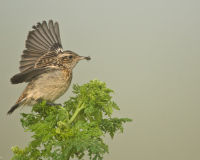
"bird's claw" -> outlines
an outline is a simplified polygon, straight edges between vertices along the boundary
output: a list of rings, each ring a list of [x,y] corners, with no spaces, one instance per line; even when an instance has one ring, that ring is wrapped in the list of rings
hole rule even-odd
[[[48,102],[46,102],[47,105],[52,106],[62,106],[59,102],[59,104]],[[43,101],[40,99],[36,100],[41,103]]]

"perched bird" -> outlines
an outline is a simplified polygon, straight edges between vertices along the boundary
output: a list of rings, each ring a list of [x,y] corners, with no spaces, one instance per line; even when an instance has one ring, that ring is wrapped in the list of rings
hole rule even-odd
[[[15,104],[6,114],[12,114],[13,111],[21,106],[31,106],[43,100],[50,101],[48,102],[52,103],[61,96],[67,91],[70,85],[72,78],[72,71],[78,62],[83,59],[90,60],[90,57],[79,56],[79,55],[69,50],[63,51],[61,43],[60,35],[59,30],[59,26],[57,22],[53,23],[51,19],[48,24],[44,20],[41,25],[41,23],[37,23],[37,25],[32,27],[34,30],[30,31],[25,42],[26,48],[21,56],[20,67],[19,66],[20,73],[13,76],[10,80],[12,84],[16,84],[24,82],[29,82],[25,89]]]

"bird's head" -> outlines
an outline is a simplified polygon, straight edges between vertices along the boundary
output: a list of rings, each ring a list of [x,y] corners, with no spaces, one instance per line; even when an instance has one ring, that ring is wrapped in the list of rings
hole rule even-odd
[[[63,66],[69,68],[69,69],[73,69],[79,61],[84,59],[89,60],[92,58],[88,57],[80,56],[74,52],[70,51],[65,51],[63,52],[60,54],[59,54],[58,58],[60,62],[60,64],[61,62]]]

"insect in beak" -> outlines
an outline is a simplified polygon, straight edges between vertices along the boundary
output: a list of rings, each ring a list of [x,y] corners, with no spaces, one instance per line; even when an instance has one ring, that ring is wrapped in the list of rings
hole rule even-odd
[[[84,57],[85,56],[81,56],[77,59],[81,60],[83,59],[90,60],[91,60],[90,56]]]

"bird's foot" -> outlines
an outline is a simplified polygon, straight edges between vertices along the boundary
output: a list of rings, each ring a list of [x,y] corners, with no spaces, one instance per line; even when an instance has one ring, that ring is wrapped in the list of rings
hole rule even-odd
[[[46,104],[50,106],[63,106],[60,104],[53,103],[51,102],[47,102],[46,100]],[[40,103],[44,100],[39,99],[36,101]]]
[[[54,106],[63,106],[60,104],[52,103],[50,102],[46,102],[47,105]]]

